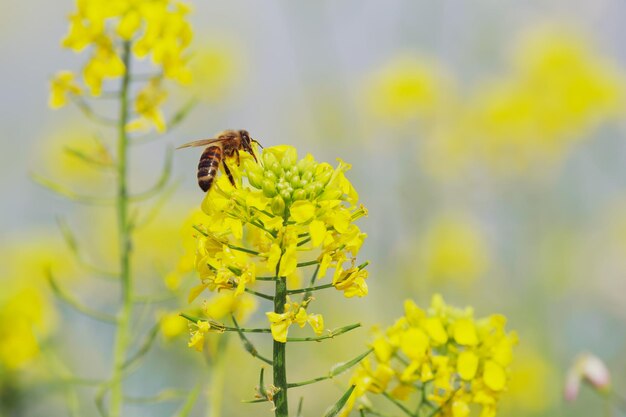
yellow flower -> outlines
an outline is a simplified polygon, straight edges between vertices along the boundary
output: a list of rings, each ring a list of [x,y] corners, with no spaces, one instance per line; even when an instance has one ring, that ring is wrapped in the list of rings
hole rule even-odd
[[[495,315],[475,320],[472,308],[460,309],[446,305],[442,297],[436,293],[432,299],[430,308],[423,310],[410,300],[405,301],[405,315],[399,319],[383,333],[377,332],[373,345],[379,367],[383,365],[392,370],[376,392],[384,392],[401,401],[407,400],[417,384],[424,384],[424,392],[431,408],[441,408],[440,416],[467,417],[475,404],[481,408],[481,416],[493,416],[500,396],[508,387],[509,369],[512,347],[518,342],[515,332],[506,333],[505,328],[506,321],[503,316]],[[369,374],[371,366],[363,363],[353,376],[353,381],[359,381]],[[395,387],[388,391],[386,386],[395,382]],[[354,395],[364,395],[363,388]]]
[[[90,59],[83,69],[83,76],[85,84],[89,87],[92,95],[97,96],[101,95],[103,81],[107,78],[115,78],[123,75],[126,69],[122,60],[114,48],[113,43],[111,39],[103,35],[95,39],[94,51]]]
[[[82,89],[75,80],[75,74],[70,71],[59,71],[51,81],[51,88],[49,102],[49,106],[54,109],[62,107],[67,104],[67,99],[68,95],[82,95]]]
[[[161,87],[161,78],[154,78],[136,95],[135,104],[135,111],[140,117],[130,122],[127,126],[127,131],[144,130],[148,130],[151,123],[159,133],[165,132],[166,126],[164,117],[159,107],[167,97],[167,92]]]
[[[266,314],[270,322],[273,339],[279,342],[286,343],[287,339],[288,329],[294,322],[303,328],[308,322],[316,334],[322,334],[324,327],[323,317],[318,314],[308,314],[306,310],[306,306],[308,302],[303,304],[292,302],[288,298],[284,308],[286,312],[282,313],[268,312]]]
[[[435,61],[421,57],[407,56],[401,56],[392,60],[374,75],[370,81],[370,86],[368,101],[371,113],[389,123],[397,125],[402,125],[417,119],[430,118],[437,116],[443,106],[450,105],[450,101],[454,98],[452,81],[443,68]]]
[[[248,152],[240,152],[238,165],[236,158],[228,162],[235,187],[225,175],[218,175],[202,204],[203,215],[194,226],[198,232],[195,265],[202,282],[191,290],[189,300],[193,300],[206,289],[213,291],[230,290],[238,298],[255,285],[257,275],[286,281],[289,290],[303,289],[300,268],[318,263],[317,279],[323,279],[329,269],[334,269],[332,285],[347,297],[365,296],[367,292],[365,263],[355,267],[357,255],[366,236],[353,222],[367,214],[366,209],[357,204],[358,195],[345,175],[350,166],[341,160],[335,169],[328,164],[316,162],[310,154],[299,160],[295,148],[288,146],[277,146],[264,149],[258,156],[258,164]],[[294,323],[302,327],[308,323],[317,335],[322,333],[324,326],[322,315],[307,313],[306,307],[313,299],[309,298],[301,304],[288,302],[283,313],[266,312],[275,341],[285,341],[289,327]],[[348,262],[353,266],[346,269]]]

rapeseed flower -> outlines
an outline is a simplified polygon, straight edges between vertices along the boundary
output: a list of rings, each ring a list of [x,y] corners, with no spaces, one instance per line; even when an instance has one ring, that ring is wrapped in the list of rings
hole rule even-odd
[[[186,17],[191,10],[184,2],[171,0],[117,0],[113,1],[95,0],[82,0],[76,2],[76,9],[69,17],[70,25],[68,33],[61,43],[63,47],[79,52],[89,48],[89,58],[82,68],[82,81],[91,95],[98,98],[102,93],[105,81],[126,76],[130,79],[135,75],[127,73],[133,57],[139,60],[149,57],[157,70],[155,76],[140,90],[135,98],[135,111],[139,117],[128,124],[129,130],[144,130],[152,124],[159,133],[165,130],[165,121],[160,108],[167,96],[162,84],[162,79],[170,79],[186,85],[192,80],[186,50],[193,36],[192,28]],[[52,80],[49,103],[52,108],[61,107],[67,103],[68,96],[83,94],[83,89],[70,71],[62,71]],[[79,105],[93,117],[93,111],[85,101]]]
[[[359,397],[367,393],[384,394],[398,401],[408,401],[412,393],[419,394],[418,407],[435,411],[434,416],[468,416],[471,408],[478,406],[481,410],[481,417],[494,417],[500,396],[507,388],[513,347],[517,344],[517,334],[505,330],[506,319],[499,314],[477,319],[471,307],[460,309],[448,306],[440,295],[434,295],[429,309],[423,310],[410,300],[405,301],[405,314],[386,330],[377,332],[371,345],[374,351],[376,365],[366,361],[362,362],[360,368],[353,374],[350,383],[356,387],[342,415],[347,415]]]
[[[213,291],[229,291],[236,299],[248,293],[255,294],[259,286],[258,277],[265,281],[287,278],[290,292],[303,293],[325,278],[329,271],[333,271],[331,282],[313,290],[335,287],[347,297],[365,296],[367,291],[365,263],[357,266],[356,257],[366,236],[353,222],[368,213],[363,206],[358,205],[358,195],[344,173],[351,167],[341,160],[336,168],[327,163],[318,163],[310,154],[299,160],[295,148],[288,146],[265,148],[258,163],[247,153],[240,153],[240,167],[235,161],[229,162],[235,186],[231,184],[226,175],[219,176],[207,194],[202,204],[203,214],[193,228],[197,231],[195,267],[202,282],[190,292],[190,302],[206,289]],[[301,302],[286,301],[280,310],[267,312],[274,340],[285,342],[289,326],[294,323],[302,327],[308,322],[316,334],[321,334],[325,323],[321,315],[308,313],[307,308],[314,298],[308,297]],[[299,286],[299,269],[315,265],[316,272],[308,287]]]

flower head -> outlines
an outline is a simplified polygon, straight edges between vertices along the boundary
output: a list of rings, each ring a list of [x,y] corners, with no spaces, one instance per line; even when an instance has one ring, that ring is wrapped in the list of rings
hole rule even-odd
[[[332,287],[343,292],[346,297],[367,295],[365,263],[356,267],[356,257],[366,235],[353,223],[368,212],[358,204],[358,195],[344,173],[351,167],[341,160],[335,169],[330,164],[317,162],[310,154],[299,160],[295,148],[288,146],[278,146],[264,149],[257,162],[249,153],[241,153],[238,160],[226,161],[231,170],[235,186],[231,184],[226,175],[219,175],[202,203],[204,218],[194,226],[197,232],[196,267],[202,281],[192,292],[190,299],[196,298],[205,289],[216,291],[231,291],[237,297],[259,285],[256,277],[263,276],[264,281],[297,277],[300,268],[315,266],[316,272],[310,286],[324,278],[329,270],[334,270],[331,284],[325,284],[324,288]],[[320,315],[308,314],[306,309],[312,298],[308,297],[300,303],[287,301],[282,312],[267,312],[274,340],[285,341],[290,324],[297,323],[301,328],[308,322],[318,335],[323,329],[323,320]],[[288,289],[306,293],[297,279],[287,279],[287,285],[300,287]]]
[[[365,361],[353,375],[352,382],[356,387],[349,402],[352,406],[357,398],[369,392],[376,394],[384,392],[400,401],[404,401],[418,388],[424,391],[422,406],[441,410],[441,416],[467,416],[473,403],[482,408],[482,416],[493,416],[501,393],[506,391],[513,346],[518,342],[516,334],[505,330],[506,319],[498,314],[476,320],[471,308],[460,309],[446,305],[441,295],[434,295],[429,309],[423,310],[410,300],[405,301],[405,314],[384,332],[378,332],[371,346],[374,350],[376,367]]]

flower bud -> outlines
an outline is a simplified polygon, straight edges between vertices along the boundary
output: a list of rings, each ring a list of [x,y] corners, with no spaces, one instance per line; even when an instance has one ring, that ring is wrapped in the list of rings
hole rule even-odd
[[[285,203],[282,197],[278,195],[272,199],[271,206],[272,213],[276,215],[281,216],[284,214],[285,208]]]
[[[275,156],[272,152],[263,152],[262,158],[265,166],[268,167],[278,163],[278,161]]]
[[[611,379],[610,374],[604,362],[594,355],[590,354],[581,354],[576,360],[568,372],[565,383],[565,391],[564,395],[566,400],[571,401],[575,400],[579,393],[581,382],[583,380],[587,382],[596,389],[600,391],[606,391],[610,389]]]
[[[280,177],[282,174],[282,169],[279,163],[277,162],[275,162],[269,165],[269,169],[278,177]]]
[[[284,202],[289,203],[291,200],[291,191],[293,190],[287,189],[280,191],[280,195],[284,201]]]
[[[277,177],[275,173],[272,171],[268,169],[266,170],[265,170],[263,174],[265,178],[269,179],[273,181],[276,181]]]
[[[290,180],[290,183],[293,188],[300,188],[301,185],[300,180],[301,182],[299,175],[295,174]]]
[[[262,187],[264,195],[269,198],[274,197],[277,193],[276,187],[274,182],[272,180],[266,179],[262,181]]]
[[[284,170],[288,170],[289,169],[295,165],[297,161],[297,154],[295,150],[295,148],[289,148],[284,153],[281,161],[281,165]]]
[[[263,186],[264,179],[263,178],[263,173],[259,174],[258,172],[249,170],[248,173],[248,181],[252,187],[256,188],[257,189],[261,189]]]
[[[324,166],[325,170],[324,168],[321,172],[316,173],[315,180],[321,183],[323,187],[324,186],[329,182],[333,174],[333,170],[332,168],[328,166],[328,167]]]
[[[300,200],[304,200],[307,198],[307,194],[308,194],[304,189],[300,188],[300,189],[295,190],[292,195],[292,199],[295,201]]]

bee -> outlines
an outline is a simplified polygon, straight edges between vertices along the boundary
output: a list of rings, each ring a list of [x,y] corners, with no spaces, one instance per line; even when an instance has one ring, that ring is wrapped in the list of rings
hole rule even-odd
[[[201,189],[205,192],[209,191],[216,176],[221,163],[231,184],[236,187],[235,182],[231,172],[226,162],[229,159],[236,157],[238,167],[240,163],[240,151],[248,152],[258,164],[257,158],[252,147],[252,143],[262,146],[256,140],[252,139],[246,130],[226,130],[217,134],[215,138],[198,140],[181,145],[176,149],[191,147],[206,146],[200,158],[197,174],[198,182]]]

